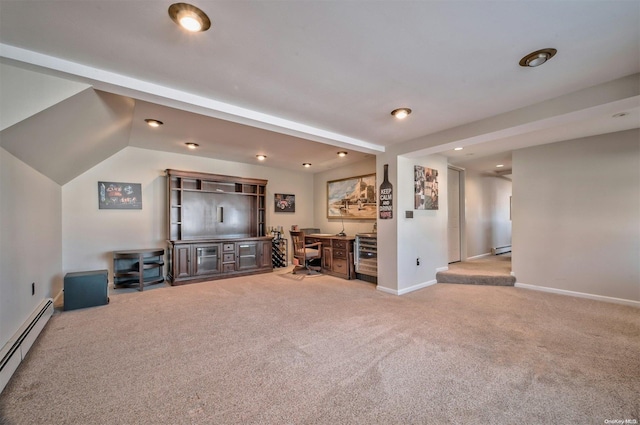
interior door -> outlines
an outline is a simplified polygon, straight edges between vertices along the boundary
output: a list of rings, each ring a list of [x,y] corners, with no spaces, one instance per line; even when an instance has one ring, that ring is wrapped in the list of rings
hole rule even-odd
[[[461,243],[460,208],[461,210],[460,193],[461,173],[459,170],[448,168],[448,255],[448,262],[451,263],[461,261]]]

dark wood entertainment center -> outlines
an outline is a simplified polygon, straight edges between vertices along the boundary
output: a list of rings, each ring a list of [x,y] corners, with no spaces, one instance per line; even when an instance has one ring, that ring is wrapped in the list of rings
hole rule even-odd
[[[272,236],[265,236],[266,224],[266,180],[166,169],[167,193],[167,226],[169,257],[168,280],[172,285],[176,285],[272,271]]]

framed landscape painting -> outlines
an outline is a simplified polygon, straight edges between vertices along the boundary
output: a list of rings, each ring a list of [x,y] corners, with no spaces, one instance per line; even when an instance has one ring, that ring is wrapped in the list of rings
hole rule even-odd
[[[366,175],[358,176],[337,180],[327,182],[327,218],[334,218],[375,220],[377,215],[377,208],[376,173]]]

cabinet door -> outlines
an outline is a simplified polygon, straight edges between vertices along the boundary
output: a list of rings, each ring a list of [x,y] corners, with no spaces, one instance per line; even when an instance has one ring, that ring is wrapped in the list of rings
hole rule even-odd
[[[272,255],[272,249],[273,249],[271,241],[264,241],[260,243],[261,247],[260,258],[261,260],[259,266],[262,268],[273,268]]]
[[[174,248],[173,271],[173,275],[174,279],[177,279],[191,276],[191,269],[190,265],[191,261],[191,245],[176,245]]]
[[[322,267],[323,269],[331,271],[332,270],[333,258],[333,251],[331,247],[323,246],[322,251]]]
[[[236,242],[236,246],[237,270],[245,270],[254,269],[258,268],[258,243],[254,241],[251,242],[247,241],[248,242]]]
[[[206,275],[220,273],[221,269],[221,244],[217,243],[218,244],[211,244],[193,245],[193,275]]]

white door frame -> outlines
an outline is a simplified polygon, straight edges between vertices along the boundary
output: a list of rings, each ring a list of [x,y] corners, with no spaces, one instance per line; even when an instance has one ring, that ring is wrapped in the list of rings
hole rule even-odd
[[[466,217],[465,188],[466,172],[465,168],[462,168],[448,163],[448,169],[452,169],[460,172],[459,187],[459,197],[460,195],[459,203],[460,207],[459,216],[460,224],[459,222],[460,236],[460,249],[461,261],[465,261],[467,258],[466,231]]]

